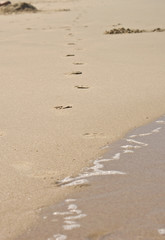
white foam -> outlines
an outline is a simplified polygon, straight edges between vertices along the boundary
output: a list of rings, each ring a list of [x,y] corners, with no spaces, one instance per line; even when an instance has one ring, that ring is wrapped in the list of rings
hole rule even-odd
[[[157,128],[151,131],[154,133],[156,133],[160,132],[160,131],[162,127],[158,127],[160,128]]]
[[[89,173],[84,174],[81,176],[86,177],[98,176],[103,175],[107,175],[122,174],[126,174],[124,172],[112,170],[108,171],[98,170],[97,171]]]
[[[121,153],[120,155],[120,153],[116,153],[113,157],[114,160],[119,160],[120,158]]]
[[[87,184],[88,182],[88,180],[86,179],[82,179],[76,180],[76,177],[74,181],[74,178],[73,181],[69,183],[66,183],[65,185],[61,185],[64,187],[65,186],[74,186],[78,185]],[[61,182],[62,182],[62,181],[61,180]]]
[[[71,230],[77,228],[81,227],[80,226],[80,224],[79,224],[75,223],[77,224],[67,225],[63,225],[64,230]]]
[[[77,200],[75,199],[66,199],[65,202],[75,202]]]
[[[73,186],[85,184],[87,184],[90,182],[86,179],[83,178],[88,178],[94,176],[109,175],[113,175],[118,174],[125,175],[126,173],[124,172],[112,170],[108,171],[105,171],[97,169],[97,168],[96,166],[95,171],[91,172],[87,173],[89,172],[83,173],[85,174],[79,175],[79,176],[72,179],[72,181],[69,181],[69,183],[64,182],[64,186],[63,184],[62,187],[69,186]],[[63,180],[60,182],[63,183]]]
[[[57,240],[66,240],[67,238],[67,236],[66,235],[56,234],[52,236]]]
[[[63,215],[61,216],[65,215],[69,215],[71,213],[69,212],[53,212],[53,215]]]
[[[137,149],[141,148],[141,146],[135,145],[125,145],[121,146],[121,148],[130,149]]]
[[[108,162],[114,160],[112,159],[98,159],[94,161],[94,164],[97,164],[101,162]]]
[[[131,145],[125,145],[121,146],[121,148],[124,148],[129,149],[134,147]]]
[[[152,135],[152,133],[150,132],[148,133],[139,134],[140,137]]]
[[[124,153],[134,153],[134,151],[132,150],[123,150]]]
[[[163,229],[158,229],[158,233],[161,235],[165,235],[165,229],[161,228]]]
[[[71,210],[72,213],[81,214],[82,212],[83,211],[77,209],[75,210]]]
[[[75,204],[71,204],[68,206],[68,210],[73,210],[77,209],[77,205]]]
[[[131,139],[126,139],[127,142],[130,142],[138,144],[144,146],[148,146],[148,144],[138,141]]]
[[[157,120],[156,123],[165,124],[165,121],[163,120]]]
[[[136,135],[132,135],[128,137],[133,138],[137,137],[137,135]]]
[[[69,225],[74,224],[77,222],[73,221],[69,221],[67,220],[63,222],[66,224],[71,224]]]
[[[99,169],[104,167],[105,166],[96,161],[94,161],[94,166],[87,168],[89,169],[93,169],[91,170],[97,171]]]
[[[74,219],[72,220],[79,219],[83,218],[87,216],[86,214],[80,214],[76,216],[70,216],[63,218],[66,220],[71,220]]]
[[[68,182],[73,180],[75,178],[73,178],[69,176],[65,178],[61,181],[66,182]]]

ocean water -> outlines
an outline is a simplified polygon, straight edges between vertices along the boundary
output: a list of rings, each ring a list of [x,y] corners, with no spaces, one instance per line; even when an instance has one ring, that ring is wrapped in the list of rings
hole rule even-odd
[[[77,177],[68,177],[58,182],[57,186],[61,188],[66,188],[70,187],[78,189],[68,197],[58,204],[42,210],[40,220],[37,225],[28,230],[25,234],[20,237],[21,240],[66,240],[64,239],[73,240],[138,240],[154,240],[165,239],[165,115],[161,118],[145,126],[136,129],[127,134],[123,139],[109,146],[104,146],[107,150],[106,154],[93,162],[92,166],[84,169]]]

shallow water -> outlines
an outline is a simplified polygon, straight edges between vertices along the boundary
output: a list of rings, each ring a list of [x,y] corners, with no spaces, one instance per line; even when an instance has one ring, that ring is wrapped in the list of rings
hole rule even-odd
[[[150,240],[165,239],[165,143],[165,115],[158,120],[152,123],[134,130],[128,134],[121,140],[109,146],[105,146],[107,153],[102,157],[94,161],[92,166],[83,170],[78,176],[65,178],[57,183],[58,187],[74,187],[79,189],[68,198],[58,204],[43,210],[38,225],[28,230],[29,231],[18,239],[31,240],[75,240],[79,239],[86,240],[141,240]]]

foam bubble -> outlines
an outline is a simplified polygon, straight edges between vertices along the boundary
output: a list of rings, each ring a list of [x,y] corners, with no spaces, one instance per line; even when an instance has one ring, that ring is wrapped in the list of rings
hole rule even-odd
[[[74,178],[73,181],[69,183],[67,183],[64,185],[61,186],[74,186],[78,185],[87,184],[88,182],[88,180],[86,179],[82,179],[76,180],[76,177],[74,181]]]
[[[131,150],[125,150],[122,152],[127,153],[133,153],[135,151]]]
[[[162,127],[158,127],[160,128],[157,128],[151,131],[154,133],[156,133],[160,132],[160,131]]]
[[[81,214],[83,212],[80,210],[75,209],[77,210],[71,210],[71,213]]]
[[[165,121],[161,120],[157,120],[156,123],[165,124]]]
[[[152,135],[152,133],[148,132],[150,133],[147,133],[139,134],[140,137]]]
[[[75,202],[77,200],[75,199],[66,199],[65,202]]]
[[[68,225],[63,225],[64,230],[71,230],[77,228],[81,227],[80,226],[80,224],[76,224],[78,223],[74,224]]]
[[[80,214],[76,216],[70,216],[63,218],[66,220],[73,220],[71,219],[75,220],[73,219],[79,219],[83,218],[87,216],[86,214]]]
[[[53,215],[69,215],[71,213],[69,212],[53,212]]]
[[[137,135],[136,135],[132,135],[128,137],[133,138],[137,137]]]
[[[125,145],[121,146],[121,148],[128,149],[138,149],[142,147],[137,145],[132,146],[134,145]]]
[[[71,204],[68,206],[68,210],[76,210],[77,209],[77,205],[75,204]]]
[[[66,224],[71,224],[69,225],[74,224],[77,222],[73,221],[69,221],[67,220],[63,222]]]
[[[83,177],[89,177],[96,176],[107,175],[122,174],[126,174],[124,172],[112,170],[108,171],[99,170],[94,172],[84,174]]]
[[[165,229],[158,229],[158,233],[161,235],[165,235]]]
[[[144,146],[148,146],[148,144],[138,141],[131,139],[126,139],[127,142],[130,142],[138,144]]]
[[[120,155],[120,153],[116,153],[113,157],[114,160],[119,160],[120,158],[121,153]]]
[[[94,165],[95,164],[102,162],[108,162],[114,160],[112,159],[98,159],[94,161]]]
[[[133,146],[131,145],[124,145],[120,147],[123,148],[127,148],[125,149],[133,148]]]
[[[52,236],[57,240],[66,240],[67,238],[67,236],[66,235],[56,234]]]

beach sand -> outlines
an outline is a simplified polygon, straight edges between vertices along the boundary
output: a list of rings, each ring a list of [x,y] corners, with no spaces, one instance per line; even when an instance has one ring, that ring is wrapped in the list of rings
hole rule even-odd
[[[137,29],[144,29],[148,30],[165,27],[164,10],[165,5],[164,1],[133,0],[118,1],[106,0],[96,1],[92,0],[40,1],[34,0],[30,2],[41,11],[37,13],[16,14],[8,15],[0,15],[1,26],[0,31],[0,86],[0,152],[1,156],[0,160],[1,168],[0,180],[1,184],[0,197],[0,240],[12,240],[36,221],[41,208],[52,204],[67,196],[70,190],[57,188],[55,182],[68,176],[75,176],[82,168],[91,164],[91,160],[95,159],[105,151],[100,148],[119,139],[129,130],[147,123],[160,116],[165,112],[164,94],[165,84],[164,78],[165,72],[164,64],[165,60],[165,32],[158,32],[131,34],[113,35],[103,34],[116,26]]]

